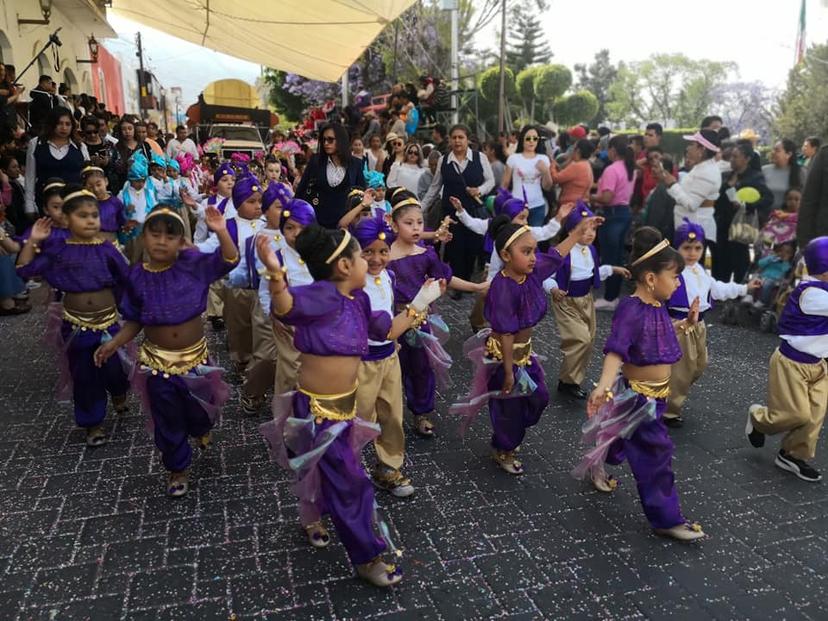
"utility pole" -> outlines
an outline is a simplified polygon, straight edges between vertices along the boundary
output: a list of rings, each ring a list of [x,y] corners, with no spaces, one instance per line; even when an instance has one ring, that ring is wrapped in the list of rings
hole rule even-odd
[[[507,0],[502,0],[501,32],[500,49],[499,82],[498,115],[498,132],[504,132],[505,102],[505,71],[506,13],[506,8]]]
[[[144,103],[144,99],[146,95],[144,81],[144,72],[143,55],[141,34],[139,31],[136,35],[136,40],[137,50],[136,55],[139,61],[138,87],[139,95],[139,111],[142,119],[144,118],[145,110]]]
[[[459,8],[459,2],[455,2],[450,11],[451,15],[451,94],[452,124],[459,124],[459,100],[458,96],[459,86]]]

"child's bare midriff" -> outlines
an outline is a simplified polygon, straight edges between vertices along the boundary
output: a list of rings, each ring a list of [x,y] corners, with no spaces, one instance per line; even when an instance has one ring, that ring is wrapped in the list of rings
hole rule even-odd
[[[75,311],[81,313],[95,312],[115,307],[115,298],[110,288],[101,290],[88,292],[68,292],[64,294],[63,301],[64,307],[69,311]]]
[[[356,382],[360,358],[353,356],[321,356],[302,353],[300,359],[300,368],[298,382],[302,389],[313,393],[330,395],[346,393],[353,389]]]
[[[162,348],[172,350],[185,349],[199,342],[203,337],[203,322],[201,316],[197,316],[181,324],[157,326],[145,326],[144,330],[146,338],[155,345]]]

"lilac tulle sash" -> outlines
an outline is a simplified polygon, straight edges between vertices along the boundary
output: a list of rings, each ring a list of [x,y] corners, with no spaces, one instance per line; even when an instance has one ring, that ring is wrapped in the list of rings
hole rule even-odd
[[[358,417],[344,421],[339,421],[325,428],[319,430],[313,417],[299,418],[294,416],[293,407],[295,391],[274,396],[272,403],[273,419],[259,426],[260,431],[267,441],[271,459],[285,469],[295,474],[296,478],[293,490],[299,501],[299,518],[303,526],[314,523],[321,518],[321,481],[318,463],[332,443],[341,435],[350,429],[349,446],[359,462],[362,448],[381,434],[379,425],[365,421]]]
[[[450,385],[449,371],[453,360],[443,346],[447,342],[449,335],[449,329],[439,314],[433,314],[428,316],[428,323],[431,333],[420,330],[408,330],[405,334],[406,341],[411,347],[424,348],[431,368],[434,373],[437,385],[440,390],[446,390]]]
[[[515,386],[509,394],[505,395],[499,390],[489,390],[489,384],[492,377],[503,362],[487,357],[486,342],[492,332],[490,328],[484,328],[464,342],[463,350],[466,357],[473,363],[473,375],[470,389],[464,401],[456,402],[449,407],[449,412],[461,416],[459,432],[462,437],[480,412],[488,403],[491,398],[506,399],[524,397],[531,394],[537,389],[537,385],[527,372],[525,367],[515,367]],[[537,362],[540,358],[533,353],[533,362]]]
[[[582,426],[582,441],[585,446],[591,447],[571,473],[574,478],[582,480],[588,476],[594,468],[603,466],[610,446],[618,439],[628,439],[641,424],[657,418],[656,401],[649,397],[641,404],[642,396],[627,386],[622,376],[619,375],[612,389],[614,396],[612,400],[601,405],[597,413]]]
[[[211,423],[215,424],[220,418],[222,408],[229,398],[230,394],[230,387],[223,379],[223,368],[206,365],[199,365],[191,369],[188,374],[171,376],[168,381],[174,381],[176,377],[184,384],[190,395],[205,411]],[[154,420],[151,414],[151,403],[148,386],[148,380],[152,373],[152,369],[136,361],[132,366],[129,376],[131,387],[141,400],[142,408],[145,415],[147,432],[152,436],[154,429]]]

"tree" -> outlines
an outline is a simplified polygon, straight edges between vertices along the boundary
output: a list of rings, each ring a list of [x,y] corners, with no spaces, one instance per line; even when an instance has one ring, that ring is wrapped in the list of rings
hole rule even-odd
[[[594,117],[597,112],[599,106],[599,102],[596,96],[590,92],[585,90],[581,90],[573,94],[561,98],[556,101],[553,108],[555,121],[563,125],[572,125],[583,122],[587,122]]]
[[[573,67],[578,77],[578,87],[594,94],[598,102],[598,108],[593,118],[586,121],[592,128],[607,120],[607,103],[610,98],[610,89],[618,74],[618,69],[610,60],[609,49],[603,49],[595,54],[593,62],[589,65],[577,64]]]
[[[764,142],[770,141],[771,137],[774,118],[774,109],[778,94],[774,89],[770,89],[763,82],[756,81],[752,82],[735,82],[724,84],[714,89],[713,94],[713,104],[708,112],[721,116],[725,125],[735,134],[747,129],[751,129],[761,136]]]
[[[483,98],[491,102],[498,102],[499,90],[500,70],[498,66],[493,66],[481,73],[479,78],[478,87]],[[510,68],[506,67],[504,73],[504,89],[507,99],[512,97],[516,94],[514,74]]]
[[[285,81],[288,75],[286,72],[268,68],[264,72],[263,80],[269,86],[269,103],[283,116],[292,120],[297,120],[301,118],[303,112],[307,106],[305,99],[300,95],[292,93],[284,88]]]
[[[809,48],[803,62],[799,64],[790,71],[785,91],[778,99],[778,114],[773,127],[779,136],[791,139],[798,143],[810,135],[828,136],[828,45],[813,45]]]
[[[554,56],[549,48],[547,36],[540,23],[538,17],[540,13],[548,8],[546,0],[518,0],[513,9],[510,22],[510,28],[506,46],[506,61],[509,66],[518,72],[531,65],[547,63]]]
[[[535,95],[534,80],[540,68],[536,66],[524,68],[518,73],[515,84],[517,92],[523,104],[523,117],[533,121],[535,114],[535,103],[536,99]]]
[[[607,104],[608,118],[613,121],[637,126],[647,122],[657,121],[666,124],[672,122],[684,127],[697,125],[710,109],[713,103],[713,91],[725,82],[727,77],[736,67],[735,63],[704,60],[693,60],[682,54],[655,54],[643,61],[627,64],[623,62],[619,63],[616,78],[610,88],[610,98]]]
[[[542,110],[551,111],[555,101],[563,95],[568,90],[572,83],[572,75],[569,69],[563,65],[553,64],[538,68],[534,81],[535,96]]]

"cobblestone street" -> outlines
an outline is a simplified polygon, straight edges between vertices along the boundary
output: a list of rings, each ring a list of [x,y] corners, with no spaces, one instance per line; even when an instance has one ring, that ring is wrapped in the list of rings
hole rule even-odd
[[[685,516],[702,524],[710,538],[691,546],[655,538],[644,519],[628,467],[615,468],[621,487],[611,496],[602,495],[567,474],[578,458],[583,406],[557,398],[558,337],[550,314],[534,336],[535,349],[544,356],[552,403],[521,449],[526,475],[514,478],[496,469],[489,456],[487,419],[480,417],[463,441],[446,407],[468,384],[470,365],[461,358],[462,341],[469,335],[467,315],[471,299],[439,303],[453,331],[449,350],[455,358],[452,392],[441,395],[437,437],[430,441],[409,437],[407,471],[418,491],[406,500],[378,493],[379,503],[404,554],[404,583],[386,593],[355,580],[337,536],[326,550],[312,550],[298,526],[295,501],[286,475],[270,462],[257,426],[266,418],[243,418],[234,396],[215,435],[215,447],[193,465],[191,494],[175,502],[164,497],[163,470],[133,396],[131,414],[106,418],[111,442],[98,449],[86,449],[82,432],[74,427],[69,404],[55,403],[52,387],[57,374],[51,356],[39,342],[45,321],[42,311],[0,322],[0,403],[0,614],[0,619],[193,620],[224,619],[489,619],[828,619],[828,495],[824,484],[805,483],[773,467],[776,439],[760,450],[750,448],[743,436],[745,411],[752,402],[765,400],[767,362],[776,338],[710,322],[711,367],[688,401],[685,427],[672,432],[676,447],[675,468]],[[230,366],[223,340],[210,333],[211,349],[224,367]],[[599,316],[598,349],[605,339],[610,316]],[[828,471],[828,447],[821,445],[815,466]],[[590,378],[597,378],[600,356],[594,355]]]

